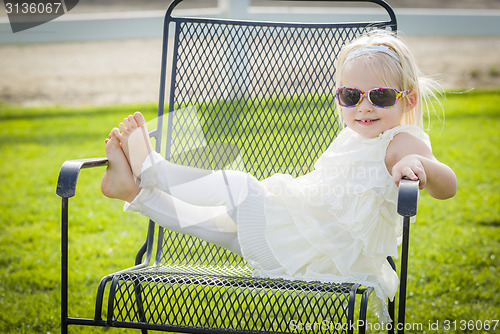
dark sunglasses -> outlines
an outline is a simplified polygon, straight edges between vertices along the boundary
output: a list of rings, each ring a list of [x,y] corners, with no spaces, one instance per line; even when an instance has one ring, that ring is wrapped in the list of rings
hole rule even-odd
[[[410,93],[410,90],[403,91],[399,91],[393,88],[384,87],[374,88],[364,92],[356,88],[344,87],[339,87],[336,92],[336,98],[340,106],[345,107],[355,107],[359,105],[364,97],[366,96],[371,104],[376,107],[383,108],[389,108],[395,105],[397,101]]]

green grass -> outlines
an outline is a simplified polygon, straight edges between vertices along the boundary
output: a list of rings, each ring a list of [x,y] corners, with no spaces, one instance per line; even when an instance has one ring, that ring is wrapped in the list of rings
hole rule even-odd
[[[442,333],[444,320],[456,321],[459,330],[461,320],[485,321],[500,318],[499,275],[499,255],[500,195],[499,156],[500,136],[500,90],[459,94],[449,93],[444,105],[446,116],[444,129],[436,119],[430,132],[435,156],[455,169],[459,182],[459,189],[455,198],[447,201],[434,200],[424,193],[421,197],[417,222],[411,226],[407,323],[422,324],[422,330],[411,331],[431,333],[429,323],[440,323]],[[119,120],[136,110],[142,110],[148,119],[155,117],[155,107],[151,105],[134,105],[110,107],[78,108],[55,107],[49,108],[29,108],[0,104],[0,150],[1,154],[0,167],[0,246],[1,256],[0,313],[0,333],[59,333],[60,273],[60,199],[55,193],[58,172],[64,160],[104,156],[104,141],[109,131]],[[76,196],[70,200],[70,316],[92,317],[97,285],[101,277],[111,272],[133,265],[136,251],[145,239],[146,220],[137,214],[123,214],[120,201],[109,200],[100,194],[99,184],[104,168],[83,170],[79,178]],[[138,332],[134,330],[112,330],[71,327],[69,332],[102,333]]]

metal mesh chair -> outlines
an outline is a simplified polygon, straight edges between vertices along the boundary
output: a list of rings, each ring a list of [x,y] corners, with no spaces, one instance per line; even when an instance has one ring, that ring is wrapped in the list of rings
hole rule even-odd
[[[389,20],[380,22],[301,24],[178,17],[172,14],[181,0],[175,0],[166,12],[159,107],[157,128],[149,134],[155,138],[157,150],[176,163],[215,169],[227,166],[247,171],[262,179],[276,172],[284,172],[296,176],[309,172],[317,158],[338,133],[339,123],[334,110],[334,62],[342,45],[364,32],[376,28],[396,30],[396,19],[391,9],[383,0],[364,1],[378,4],[388,12]],[[81,168],[106,165],[106,159],[85,159],[65,162],[60,173],[57,193],[63,198],[62,225],[63,260],[62,265],[62,331],[66,333],[68,325],[84,325],[152,329],[181,332],[299,333],[308,331],[303,324],[309,324],[314,332],[337,333],[364,332],[365,328],[352,325],[366,318],[366,306],[372,289],[354,284],[331,284],[274,279],[254,278],[245,260],[239,256],[205,241],[159,228],[150,221],[147,240],[137,255],[135,267],[104,277],[99,285],[94,319],[68,318],[67,299],[68,199],[74,196],[77,176]],[[417,189],[412,185],[408,193],[400,193],[400,213],[405,216],[405,242],[403,260],[407,257],[409,217],[415,214]],[[403,263],[401,289],[399,321],[404,323],[404,301],[407,263]],[[101,317],[107,286],[107,320]],[[151,266],[156,229],[157,253]],[[169,45],[169,28],[174,30],[173,46]],[[173,58],[167,59],[167,47],[173,48]],[[168,112],[164,116],[165,95],[168,95]],[[166,73],[172,73],[168,89]],[[390,312],[394,316],[393,303]]]

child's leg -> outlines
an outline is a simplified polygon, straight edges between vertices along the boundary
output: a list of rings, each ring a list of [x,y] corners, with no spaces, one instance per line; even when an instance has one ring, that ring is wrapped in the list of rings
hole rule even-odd
[[[150,218],[158,224],[170,230],[197,237],[218,245],[230,250],[241,255],[241,252],[237,235],[236,225],[232,218],[228,215],[224,206],[197,206],[189,204],[177,199],[166,193],[154,188],[144,188],[132,203],[126,203],[124,209],[125,210],[137,211]]]
[[[132,116],[128,116],[120,126],[122,133],[117,135],[120,140],[133,172],[136,177],[141,179],[141,188],[158,188],[186,202],[197,205],[210,206],[224,205],[231,210],[247,197],[248,182],[252,182],[251,175],[236,171],[215,171],[174,164],[166,160],[157,153],[153,151],[148,137],[145,119],[141,113],[137,112]]]
[[[223,205],[230,209],[240,204],[246,197],[248,193],[248,182],[258,182],[254,177],[244,172],[228,170],[208,170],[175,164],[164,159],[160,154],[153,152],[146,160],[143,167],[141,177],[141,187],[146,188],[156,188],[168,193],[177,198],[184,201],[195,205],[212,206]]]
[[[189,205],[157,189],[140,189],[136,184],[129,164],[120,146],[120,142],[116,136],[118,129],[113,129],[106,144],[106,153],[109,164],[101,183],[101,189],[105,196],[122,200],[133,203],[125,205],[129,210],[138,211],[150,218],[157,223],[166,228],[179,232],[195,236],[229,249],[234,252],[240,253],[240,248],[237,238],[235,222],[228,216],[225,207],[206,207]]]

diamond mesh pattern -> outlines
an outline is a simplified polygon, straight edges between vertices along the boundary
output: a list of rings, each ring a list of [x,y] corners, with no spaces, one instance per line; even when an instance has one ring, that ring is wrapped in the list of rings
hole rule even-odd
[[[262,178],[273,172],[286,172],[296,176],[309,170],[318,154],[323,151],[337,132],[338,122],[334,112],[334,61],[342,44],[360,33],[360,29],[331,29],[228,25],[207,23],[187,22],[180,24],[179,41],[176,57],[174,96],[171,105],[177,109],[195,104],[199,115],[194,115],[201,122],[207,143],[231,143],[237,147],[244,159],[238,167],[252,173],[258,178]],[[191,147],[175,130],[171,147],[185,152],[197,147]],[[213,157],[204,165],[216,167],[225,157]],[[191,124],[197,121],[190,113],[183,123],[180,119],[177,124]],[[176,163],[192,164],[192,160],[185,156]]]
[[[173,57],[169,113],[164,118],[162,144],[166,157],[176,163],[210,169],[226,168],[243,170],[263,179],[277,172],[299,176],[311,170],[316,159],[332,141],[340,128],[334,105],[334,62],[342,45],[375,25],[355,26],[299,26],[237,23],[175,18],[176,34]],[[184,331],[190,328],[215,328],[232,330],[295,333],[294,323],[317,324],[316,333],[342,333],[346,331],[332,324],[347,322],[349,293],[358,289],[354,284],[333,284],[252,278],[248,264],[240,256],[196,238],[160,229],[158,253],[153,267],[115,275],[111,289],[109,319],[113,321],[140,322],[178,326]]]
[[[167,273],[152,268],[141,272],[122,274],[117,281],[116,292],[117,297],[114,301],[113,321],[146,322],[152,324],[183,326],[193,328],[225,328],[230,330],[296,333],[301,332],[298,324],[314,323],[320,333],[344,333],[346,328],[347,314],[347,301],[350,290],[357,287],[350,284],[328,285],[311,282],[276,280],[268,280],[256,278],[224,277],[209,275],[188,275],[171,272]],[[137,308],[141,305],[143,313]]]
[[[299,176],[311,170],[316,159],[329,145],[339,130],[339,121],[335,113],[334,94],[334,62],[343,44],[373,27],[298,27],[239,25],[188,21],[178,23],[177,49],[174,54],[175,67],[172,78],[173,83],[170,110],[176,110],[170,118],[166,143],[166,156],[176,163],[211,169],[228,167],[246,171],[261,179],[278,172]],[[160,263],[205,263],[241,266],[246,264],[244,260],[190,236],[181,235],[165,230],[165,238]],[[193,245],[199,252],[172,245]],[[191,112],[176,112],[191,107]],[[200,141],[200,131],[203,137]]]

